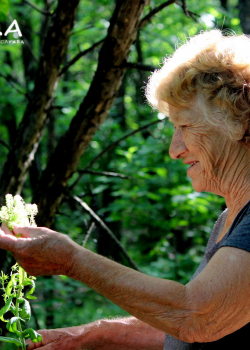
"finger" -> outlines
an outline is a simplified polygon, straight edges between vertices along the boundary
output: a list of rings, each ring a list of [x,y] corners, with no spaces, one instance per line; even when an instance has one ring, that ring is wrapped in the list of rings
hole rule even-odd
[[[42,334],[42,341],[41,341],[37,343],[33,343],[29,338],[26,342],[27,346],[28,344],[27,350],[31,350],[36,349],[41,347],[46,350],[53,350],[48,343],[50,343],[50,332],[46,330],[39,330],[37,331],[41,336]]]
[[[43,347],[42,342],[36,343],[31,342],[33,341],[28,340],[27,339],[26,344],[28,344],[27,350],[31,350],[41,347]]]
[[[13,233],[9,228],[6,223],[2,223],[1,228],[3,232],[7,235],[13,235]]]
[[[32,343],[35,345],[31,345],[34,347],[30,347],[28,346],[26,350],[31,350],[39,348],[42,348],[42,350],[58,350],[57,346],[56,348],[55,345],[47,345],[43,346],[45,345],[40,345],[40,343]]]
[[[42,228],[30,227],[23,227],[15,225],[13,227],[13,231],[14,235],[19,236],[23,238],[35,238],[39,236],[43,233],[44,233]]]
[[[17,241],[17,238],[13,235],[9,235],[7,233],[6,235],[4,231],[0,230],[0,248],[5,250],[9,250],[12,251]]]

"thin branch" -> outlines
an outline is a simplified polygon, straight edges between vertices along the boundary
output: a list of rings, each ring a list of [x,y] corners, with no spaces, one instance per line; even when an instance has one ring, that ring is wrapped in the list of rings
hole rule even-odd
[[[136,69],[144,71],[151,71],[151,72],[157,69],[157,67],[152,65],[147,65],[137,62],[128,62],[126,63],[125,64],[125,68],[130,69]]]
[[[82,32],[83,31],[96,27],[92,24],[89,25],[83,28],[72,32],[71,35],[71,36],[76,35]]]
[[[47,16],[52,16],[52,13],[48,11],[46,11],[39,9],[36,5],[32,3],[27,0],[24,0],[24,4],[25,3],[29,5],[40,13]]]
[[[130,177],[119,173],[109,172],[101,172],[89,170],[78,170],[78,173],[82,174],[89,173],[87,174],[98,175],[110,177],[118,177],[124,179],[130,179]]]
[[[92,222],[83,241],[82,244],[83,247],[86,245],[87,241],[89,238],[89,237],[96,225],[95,222]]]
[[[152,122],[135,130],[119,139],[107,147],[94,158],[85,168],[76,180],[70,187],[69,190],[71,191],[79,182],[86,171],[87,170],[92,167],[94,163],[106,153],[112,149],[116,146],[122,141],[138,132],[139,132],[145,129],[166,119],[166,118],[162,119],[159,119],[155,120]]]
[[[199,15],[188,10],[187,7],[186,0],[181,0],[182,2],[183,3],[178,3],[177,0],[170,0],[168,1],[167,1],[150,11],[148,15],[147,15],[141,20],[140,27],[141,28],[148,24],[152,18],[154,16],[164,8],[170,5],[175,3],[179,6],[182,7],[183,11],[186,15],[187,17],[191,17],[193,20],[197,22],[196,17],[200,17]]]
[[[103,39],[95,43],[89,48],[88,49],[78,53],[74,58],[70,61],[59,71],[58,76],[62,76],[75,62],[85,55],[92,51],[98,46],[102,43],[103,43],[105,39]]]
[[[63,110],[61,109],[65,108],[65,106],[55,105],[51,105],[47,110],[46,108],[46,112],[53,110]]]
[[[154,16],[164,8],[172,4],[176,3],[176,0],[171,0],[167,1],[150,11],[141,21],[140,24],[140,28],[141,28],[148,24],[152,18]]]
[[[190,17],[197,23],[198,23],[197,17],[199,17],[201,16],[193,12],[189,11],[188,12]]]
[[[1,144],[7,148],[9,151],[11,148],[4,140],[0,138],[0,144]]]
[[[190,17],[189,12],[187,6],[186,0],[182,0],[182,5],[183,11],[188,18]]]
[[[181,7],[182,7],[183,11],[187,16],[187,17],[191,17],[196,23],[197,21],[197,17],[200,17],[200,15],[188,10],[186,4],[186,1],[187,0],[183,0],[182,1],[182,3],[180,3],[176,1],[176,4]],[[185,4],[183,4],[183,1],[185,2]]]
[[[138,267],[134,261],[133,261],[129,255],[126,250],[116,237],[114,234],[106,225],[96,213],[84,202],[78,197],[76,196],[72,196],[76,202],[77,201],[80,204],[82,208],[89,213],[89,214],[93,219],[97,225],[98,225],[103,229],[104,229],[117,245],[121,251],[128,261],[131,267],[133,267],[135,270],[140,271]]]
[[[27,93],[19,89],[15,84],[17,83],[13,77],[9,75],[8,76],[4,76],[1,72],[0,75],[0,77],[4,78],[8,83],[11,87],[12,87],[19,93],[23,95],[27,98],[28,98]]]
[[[133,131],[119,139],[107,147],[101,152],[86,166],[84,170],[86,170],[90,168],[93,164],[107,152],[109,151],[117,145],[122,141],[138,132],[139,132],[145,129],[166,119],[166,118],[162,119],[159,119],[155,120],[152,122]]]

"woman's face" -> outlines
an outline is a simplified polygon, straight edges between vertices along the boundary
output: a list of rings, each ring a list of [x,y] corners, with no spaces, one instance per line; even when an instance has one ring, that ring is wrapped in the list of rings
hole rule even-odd
[[[176,159],[182,158],[183,163],[190,165],[187,171],[188,176],[192,179],[192,185],[194,189],[199,192],[204,191],[212,192],[223,196],[227,194],[234,182],[237,171],[237,165],[239,161],[239,156],[244,148],[237,142],[231,140],[227,134],[220,127],[212,125],[204,118],[203,114],[197,107],[185,108],[180,108],[169,106],[169,113],[170,121],[174,124],[175,130],[169,151],[171,158]]]

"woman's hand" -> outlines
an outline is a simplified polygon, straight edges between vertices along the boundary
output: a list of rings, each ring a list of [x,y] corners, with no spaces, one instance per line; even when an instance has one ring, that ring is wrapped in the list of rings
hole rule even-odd
[[[0,230],[0,248],[10,251],[18,262],[26,271],[28,273],[34,276],[43,275],[60,275],[62,274],[67,275],[71,269],[73,260],[73,255],[79,246],[71,240],[68,236],[46,228],[22,227],[14,226],[12,234],[5,224],[3,224]]]
[[[80,336],[84,331],[83,325],[79,327],[73,327],[60,329],[46,330],[39,330],[38,333],[42,335],[42,341],[38,343],[34,343],[29,340],[25,343],[28,344],[27,350],[31,350],[36,349],[41,347],[45,350],[87,350],[88,348],[84,344],[84,339]]]

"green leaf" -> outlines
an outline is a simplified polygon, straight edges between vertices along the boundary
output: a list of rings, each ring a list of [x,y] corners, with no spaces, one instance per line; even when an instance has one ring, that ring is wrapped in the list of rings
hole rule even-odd
[[[25,278],[24,285],[30,285],[32,286],[30,290],[26,293],[26,298],[29,299],[35,299],[37,298],[32,296],[32,295],[35,290],[35,282],[32,280],[27,278],[26,280]]]
[[[21,318],[26,320],[29,321],[31,317],[31,310],[29,302],[26,300],[24,300],[24,304],[20,313],[20,316]]]
[[[42,341],[42,336],[38,333],[32,329],[30,328],[23,331],[23,336],[28,337],[33,341],[31,342],[35,342],[36,343]]]
[[[16,312],[16,308],[12,305],[11,304],[9,311],[11,311],[15,316]],[[21,311],[21,309],[18,310]],[[8,321],[7,320],[7,322],[8,322]]]
[[[22,346],[21,342],[14,338],[8,337],[4,337],[0,336],[0,341],[3,342],[12,343],[16,345],[18,347]]]
[[[156,201],[160,201],[161,199],[162,198],[158,195],[152,192],[149,192],[147,195],[147,197],[151,199]]]
[[[14,285],[15,287],[16,283],[16,276],[14,273],[11,277],[11,278],[6,288],[6,295],[9,296],[11,295],[11,292]]]
[[[33,285],[32,280],[31,280],[28,278],[26,278],[23,283],[24,286]]]
[[[9,4],[8,0],[0,0],[0,13],[4,14],[6,17],[9,11]]]
[[[11,304],[12,300],[14,296],[11,296],[7,301],[5,305],[0,311],[0,317],[2,317],[5,313],[9,311]]]
[[[27,277],[27,273],[26,272],[23,268],[19,267],[19,280],[21,285],[23,285],[24,282]]]
[[[3,316],[1,316],[0,319],[1,321],[6,323],[10,321],[9,320],[5,320]]]
[[[7,324],[7,329],[11,332],[15,333],[18,336],[20,336],[21,332],[18,330],[17,326],[17,322],[20,321],[25,321],[19,317],[12,317]]]
[[[20,303],[22,303],[26,300],[22,298],[18,298],[17,301]]]
[[[158,175],[164,178],[167,176],[167,169],[165,168],[156,168],[155,170]]]
[[[138,149],[138,147],[137,146],[133,146],[128,148],[128,152],[132,154],[133,153],[137,151]]]

